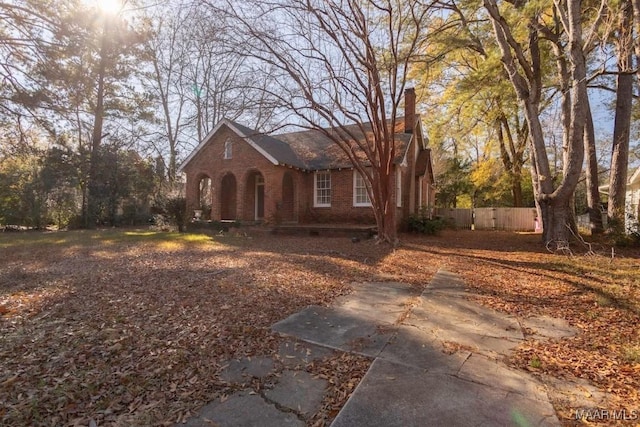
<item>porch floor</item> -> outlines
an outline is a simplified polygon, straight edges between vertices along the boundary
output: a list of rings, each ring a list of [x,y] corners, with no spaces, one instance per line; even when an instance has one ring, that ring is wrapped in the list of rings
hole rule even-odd
[[[280,224],[272,228],[272,233],[284,235],[305,235],[316,236],[335,237],[344,236],[364,238],[369,238],[377,233],[377,227],[374,225],[352,224]]]

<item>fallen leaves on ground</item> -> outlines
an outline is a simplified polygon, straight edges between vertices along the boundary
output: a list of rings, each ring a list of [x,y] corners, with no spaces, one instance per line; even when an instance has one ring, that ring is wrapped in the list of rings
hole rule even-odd
[[[618,253],[613,261],[606,257],[567,257],[546,253],[538,236],[509,233],[446,231],[437,237],[402,236],[402,245],[395,249],[369,241],[353,243],[350,238],[284,237],[249,231],[249,237],[192,235],[115,231],[37,234],[23,233],[0,237],[0,419],[4,425],[169,425],[184,420],[208,402],[233,392],[217,377],[222,367],[233,358],[275,354],[280,339],[270,331],[270,325],[311,304],[326,304],[347,291],[349,282],[394,280],[424,287],[440,267],[461,273],[466,283],[481,294],[480,303],[523,317],[541,314],[563,318],[581,330],[577,337],[547,341],[528,340],[511,358],[512,365],[548,376],[585,378],[608,394],[612,408],[640,409],[640,340],[638,334],[640,290],[638,252]],[[369,360],[351,355],[338,355],[308,368],[312,373],[332,379],[322,409],[309,420],[312,425],[326,425],[335,416],[366,371]]]

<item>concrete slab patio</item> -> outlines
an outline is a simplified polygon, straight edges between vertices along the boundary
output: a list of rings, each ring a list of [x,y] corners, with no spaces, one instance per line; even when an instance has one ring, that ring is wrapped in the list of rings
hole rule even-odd
[[[524,339],[524,332],[536,332],[549,337],[564,336],[573,332],[566,324],[552,319],[528,319],[524,331],[518,319],[483,307],[471,301],[462,281],[454,274],[440,270],[423,292],[402,283],[371,283],[356,285],[352,293],[335,301],[331,307],[311,306],[273,325],[273,330],[302,344],[286,344],[274,358],[285,368],[271,379],[273,386],[260,395],[248,395],[242,390],[223,402],[214,402],[203,409],[198,417],[188,423],[192,427],[208,425],[230,426],[241,425],[304,425],[306,416],[318,409],[326,385],[300,369],[309,359],[325,357],[333,351],[352,352],[372,357],[374,363],[333,422],[332,427],[363,426],[560,426],[545,389],[536,379],[524,372],[509,368],[501,360]],[[253,362],[234,361],[221,376],[231,381],[245,382],[248,376],[272,375],[273,364],[264,358],[256,358]]]

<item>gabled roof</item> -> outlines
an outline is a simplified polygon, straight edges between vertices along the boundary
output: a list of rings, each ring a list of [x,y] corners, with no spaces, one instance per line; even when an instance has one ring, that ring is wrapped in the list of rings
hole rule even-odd
[[[430,177],[433,178],[433,174],[431,170],[430,171],[431,165],[431,149],[424,149],[419,152],[416,162],[415,171],[415,176],[422,176],[428,173]]]
[[[214,136],[219,131],[221,127],[226,126],[242,138],[274,165],[282,165],[310,171],[317,170],[348,168],[353,167],[347,155],[325,132],[318,130],[308,130],[285,133],[272,136],[260,133],[247,127],[227,119],[223,119],[214,128],[192,152],[181,165],[179,169],[181,171]],[[404,118],[396,118],[395,136],[397,143],[395,163],[402,163],[413,134],[404,133]],[[346,125],[340,130],[358,138],[372,137],[370,124],[358,125]],[[326,129],[330,132],[339,132],[335,129]]]
[[[630,169],[628,172],[632,176],[628,177],[628,180],[626,186],[627,190],[628,190],[637,185],[640,185],[640,167],[638,167],[632,175]],[[598,190],[604,194],[608,194],[609,190],[609,184],[605,184],[598,187]]]
[[[275,165],[284,164],[300,168],[304,168],[304,164],[300,163],[295,154],[286,144],[271,137],[250,129],[233,121],[227,119],[223,119],[211,130],[194,150],[189,155],[182,163],[179,168],[180,173],[186,166],[210,141],[217,132],[224,126],[229,128],[266,158],[268,160]]]

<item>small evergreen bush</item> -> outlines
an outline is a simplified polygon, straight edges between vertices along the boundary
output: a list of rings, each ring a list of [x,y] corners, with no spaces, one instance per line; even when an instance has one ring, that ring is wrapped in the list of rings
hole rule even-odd
[[[170,221],[174,223],[178,228],[178,232],[184,232],[186,228],[186,224],[188,220],[186,198],[179,196],[173,197],[167,199],[165,204],[164,209]]]
[[[443,229],[445,225],[443,219],[434,219],[430,217],[428,209],[426,206],[422,206],[417,213],[411,214],[408,221],[409,231],[429,235],[434,235],[438,232]]]

